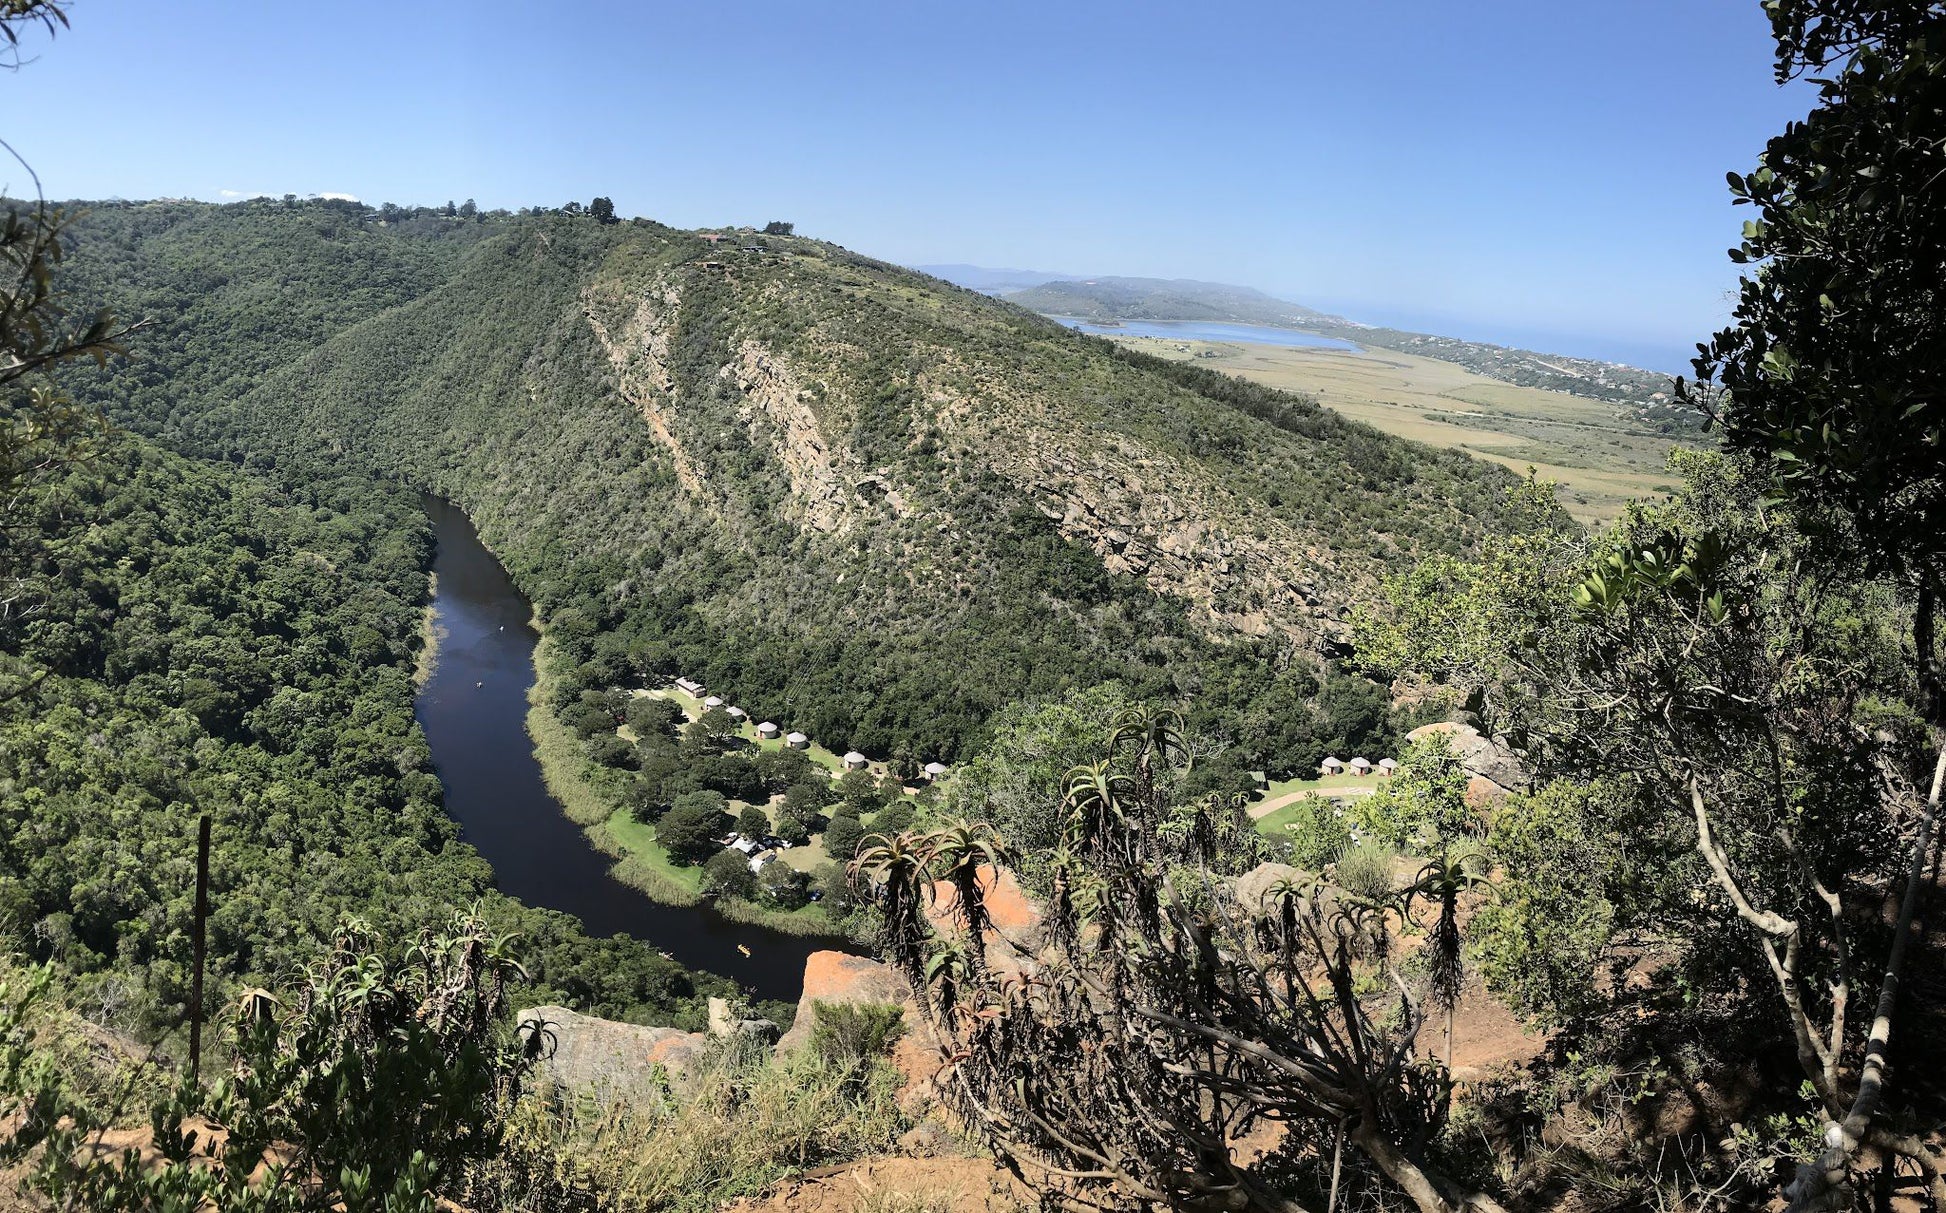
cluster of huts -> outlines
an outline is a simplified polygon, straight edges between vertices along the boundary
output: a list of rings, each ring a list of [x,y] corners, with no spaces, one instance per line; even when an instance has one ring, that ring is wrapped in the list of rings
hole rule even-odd
[[[673,680],[676,687],[692,697],[699,699],[705,712],[721,708],[740,726],[748,722],[748,714],[741,708],[727,704],[721,697],[706,693],[706,687],[692,679],[679,677]],[[802,732],[783,733],[781,727],[772,721],[762,721],[755,726],[757,737],[767,741],[782,740],[787,747],[799,750],[808,750],[812,740]],[[842,768],[848,771],[869,769],[870,760],[857,750],[850,750],[841,757]],[[927,763],[923,769],[925,779],[931,783],[945,774],[949,768],[937,761]]]
[[[1375,775],[1382,777],[1395,774],[1399,765],[1395,759],[1385,758],[1374,764],[1364,757],[1355,757],[1346,762],[1333,756],[1325,758],[1319,765],[1320,777],[1333,777],[1350,773],[1354,778]]]

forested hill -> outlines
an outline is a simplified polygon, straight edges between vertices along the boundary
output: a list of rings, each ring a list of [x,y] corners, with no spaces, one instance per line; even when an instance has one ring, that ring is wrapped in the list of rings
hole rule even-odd
[[[261,201],[221,207],[190,203],[90,204],[70,282],[82,297],[164,322],[104,388],[115,417],[182,448],[291,472],[342,460],[448,494],[470,511],[592,685],[681,670],[734,693],[751,711],[790,720],[835,747],[954,758],[994,708],[1023,696],[1118,677],[1140,690],[1239,704],[1260,700],[1275,668],[1333,643],[1340,611],[1380,577],[1434,551],[1468,551],[1501,508],[1507,472],[1351,424],[1303,399],[1120,350],[1013,307],[813,240],[739,233],[720,243],[639,220],[609,225],[581,215],[395,217],[350,203]]]
[[[125,436],[95,460],[9,503],[8,598],[0,640],[0,953],[59,961],[106,1023],[144,1038],[178,1028],[186,999],[197,816],[212,817],[211,1005],[239,984],[280,982],[313,958],[347,913],[396,940],[472,904],[499,930],[521,934],[535,997],[565,999],[609,1015],[696,1020],[701,994],[727,992],[727,981],[694,976],[637,941],[590,939],[568,915],[528,908],[493,891],[492,875],[445,814],[425,739],[414,723],[412,678],[431,537],[415,496],[354,475],[314,475],[300,491],[281,491],[239,470],[190,461]]]

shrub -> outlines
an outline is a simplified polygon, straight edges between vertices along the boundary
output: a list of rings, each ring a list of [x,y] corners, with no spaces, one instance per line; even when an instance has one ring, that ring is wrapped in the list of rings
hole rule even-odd
[[[1292,864],[1315,872],[1341,859],[1352,844],[1350,829],[1332,801],[1317,795],[1307,795],[1292,806],[1292,819],[1284,825],[1284,832],[1292,847]]]
[[[828,1065],[848,1065],[886,1055],[905,1030],[903,1008],[894,1004],[867,1004],[835,1003],[814,999],[812,1006],[814,1024],[811,1040],[812,1050]]]
[[[1380,843],[1367,840],[1345,852],[1335,868],[1336,883],[1347,892],[1372,901],[1382,900],[1391,896],[1397,885],[1393,870],[1398,852]]]
[[[689,1099],[653,1107],[586,1107],[574,1101],[523,1100],[511,1114],[505,1147],[467,1204],[477,1208],[577,1209],[587,1207],[589,1192],[600,1192],[604,1209],[666,1213],[707,1213],[736,1198],[759,1194],[790,1174],[890,1150],[905,1125],[896,1106],[897,1075],[888,1064],[875,1060],[856,1073],[834,1071],[812,1050],[768,1060],[726,1050],[710,1055]]]

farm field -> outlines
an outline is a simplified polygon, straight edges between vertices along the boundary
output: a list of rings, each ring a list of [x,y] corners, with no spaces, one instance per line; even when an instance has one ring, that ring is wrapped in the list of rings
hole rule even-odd
[[[1522,472],[1530,468],[1559,484],[1562,504],[1577,520],[1594,525],[1613,521],[1631,499],[1663,495],[1675,484],[1664,465],[1675,440],[1619,418],[1614,405],[1568,394],[1508,384],[1438,360],[1385,350],[1355,351],[1142,337],[1112,338],[1144,353],[1241,376],[1273,387],[1311,395],[1335,411],[1399,437],[1462,450]]]

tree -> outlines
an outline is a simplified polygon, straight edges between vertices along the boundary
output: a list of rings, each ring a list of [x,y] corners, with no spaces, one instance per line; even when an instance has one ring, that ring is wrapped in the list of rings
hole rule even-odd
[[[1946,446],[1946,314],[1938,304],[1939,283],[1946,278],[1946,203],[1936,187],[1946,169],[1946,9],[1934,0],[1903,0],[1867,5],[1848,0],[1775,0],[1766,4],[1777,43],[1777,79],[1819,72],[1817,108],[1770,141],[1755,171],[1729,176],[1736,203],[1756,209],[1731,260],[1758,268],[1743,280],[1732,323],[1700,349],[1694,367],[1701,389],[1691,394],[1720,423],[1727,448],[1753,456],[1803,523],[1867,558],[1868,566],[1899,571],[1930,597],[1938,593],[1946,544],[1946,484],[1940,451]]]
[[[1728,951],[1753,954],[1770,989],[1761,1013],[1773,1016],[1829,1120],[1826,1154],[1792,1183],[1794,1205],[1819,1209],[1843,1198],[1845,1167],[1864,1143],[1914,1161],[1946,1197],[1946,1161],[1887,1109],[1883,1099],[1902,969],[1938,808],[1946,751],[1919,707],[1909,651],[1898,642],[1907,599],[1894,582],[1833,566],[1820,532],[1804,533],[1763,502],[1770,477],[1736,460],[1689,454],[1678,461],[1690,484],[1666,506],[1636,506],[1612,533],[1588,544],[1535,533],[1492,545],[1480,566],[1394,583],[1394,628],[1359,626],[1371,652],[1417,653],[1406,668],[1471,690],[1489,724],[1520,749],[1543,783],[1606,784],[1596,854],[1542,845],[1531,832],[1509,877],[1515,887],[1571,886],[1592,874],[1605,882],[1596,901],[1577,896],[1572,944],[1585,949],[1588,930],[1650,924],[1689,982],[1725,1001],[1751,996]],[[1560,936],[1559,906],[1523,897],[1537,937]],[[1876,972],[1878,1001],[1869,1024],[1851,1012],[1856,983]],[[1564,840],[1582,831],[1556,796],[1549,833]],[[1496,916],[1494,938],[1507,940],[1511,911]],[[1894,924],[1889,936],[1869,926],[1884,916]]]
[[[781,816],[777,824],[777,836],[783,841],[795,846],[802,846],[810,841],[811,833],[805,822],[797,817],[786,814]]]
[[[672,806],[656,825],[656,838],[676,863],[686,865],[700,864],[719,848],[718,839],[727,833],[731,823],[724,798],[717,792],[704,790],[684,794],[676,798]]]
[[[604,197],[595,197],[589,207],[588,212],[598,223],[605,226],[614,224],[619,222],[611,199]]]
[[[705,712],[687,727],[684,738],[685,746],[695,752],[722,753],[736,733],[736,722],[721,706]]]
[[[823,836],[826,853],[833,859],[841,863],[849,861],[854,855],[865,832],[860,820],[855,814],[840,814],[831,817]]]
[[[757,892],[757,881],[749,866],[749,858],[740,852],[730,848],[722,848],[705,863],[701,883],[704,894],[753,900]]]
[[[458,217],[471,220],[479,217],[477,203],[470,197],[458,206],[457,213]]]
[[[758,891],[764,899],[776,907],[787,910],[799,909],[808,904],[811,878],[808,873],[797,870],[780,859],[773,858],[762,866],[756,876]]]
[[[769,221],[763,229],[763,234],[774,236],[791,236],[794,232],[794,224],[782,221]]]
[[[814,770],[814,765],[805,752],[785,747],[760,750],[754,760],[761,776],[773,791],[782,792],[799,783],[815,780],[820,788],[826,786],[820,772]]]
[[[768,814],[760,806],[748,805],[739,813],[736,823],[736,831],[746,839],[759,839],[769,836],[771,826]]]
[[[846,770],[839,777],[836,784],[837,792],[842,801],[862,814],[875,811],[887,803],[882,786],[877,778],[868,770]]]
[[[1437,855],[1424,864],[1402,895],[1408,919],[1416,906],[1430,905],[1434,912],[1433,922],[1426,926],[1428,937],[1424,953],[1428,974],[1429,1000],[1433,1008],[1444,1014],[1447,1069],[1452,1068],[1454,1012],[1466,982],[1458,917],[1459,897],[1470,891],[1487,886],[1488,855],[1477,842],[1462,838],[1446,842]]]
[[[660,736],[673,737],[682,718],[681,710],[667,700],[647,694],[630,698],[625,708],[625,721],[640,740]]]
[[[1937,188],[1946,171],[1946,7],[1935,0],[1769,0],[1778,81],[1817,72],[1818,107],[1770,141],[1756,170],[1728,178],[1737,202],[1756,209],[1730,259],[1758,268],[1742,281],[1732,324],[1698,349],[1695,400],[1722,426],[1726,447],[1751,457],[1802,531],[1816,538],[1805,554],[1851,576],[1887,573],[1911,591],[1911,638],[1920,713],[1946,772],[1946,691],[1935,637],[1946,566],[1946,310],[1939,306],[1939,284],[1946,279],[1946,201]],[[1799,1029],[1799,1054],[1830,1071],[1818,1088],[1831,1118],[1825,1155],[1802,1169],[1792,1185],[1794,1208],[1833,1207],[1846,1198],[1846,1168],[1878,1128],[1891,1018],[1926,848],[1937,826],[1939,780],[1913,826],[1910,870],[1855,1096],[1842,1107],[1834,1095],[1844,1015],[1821,1054]],[[1787,974],[1800,949],[1795,914],[1738,903]],[[1704,837],[1703,850],[1727,891],[1738,879],[1730,859]],[[1916,1157],[1946,1198],[1945,1156]],[[1818,895],[1837,915],[1846,890],[1819,885]],[[1698,828],[1705,826],[1707,806],[1698,800]]]
[[[829,781],[821,775],[813,775],[808,778],[793,784],[785,791],[783,813],[808,824],[819,817],[825,808],[833,802],[833,795]]]

